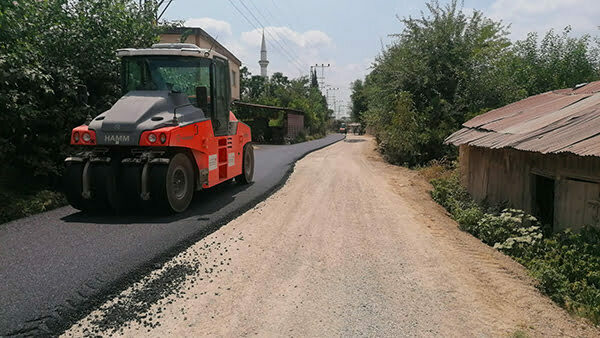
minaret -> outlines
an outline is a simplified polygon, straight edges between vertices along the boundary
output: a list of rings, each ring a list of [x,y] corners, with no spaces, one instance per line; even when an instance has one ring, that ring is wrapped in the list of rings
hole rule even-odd
[[[269,63],[267,59],[267,53],[265,39],[264,35],[264,31],[263,29],[261,48],[261,53],[260,51],[261,57],[259,63],[261,70],[261,76],[265,78],[267,77],[267,67]]]

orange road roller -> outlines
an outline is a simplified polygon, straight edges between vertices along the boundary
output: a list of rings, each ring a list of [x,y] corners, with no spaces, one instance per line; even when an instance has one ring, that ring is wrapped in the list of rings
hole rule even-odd
[[[73,207],[82,211],[115,210],[140,206],[161,209],[168,212],[181,212],[187,209],[196,191],[234,180],[241,185],[252,182],[254,167],[254,156],[249,126],[239,121],[230,110],[231,100],[230,72],[227,58],[213,51],[199,48],[194,44],[173,44],[157,44],[145,49],[119,49],[116,54],[121,58],[123,95],[110,109],[72,130],[70,144],[79,148],[77,153],[65,159],[64,183],[66,197]]]

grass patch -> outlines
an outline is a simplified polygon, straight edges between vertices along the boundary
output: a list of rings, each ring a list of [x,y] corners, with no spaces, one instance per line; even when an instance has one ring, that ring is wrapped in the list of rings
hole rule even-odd
[[[527,338],[529,337],[526,332],[525,332],[521,330],[515,330],[510,336],[510,337],[517,338]]]
[[[429,173],[434,172],[436,177],[431,180],[434,189],[431,193],[433,199],[444,207],[458,223],[461,229],[477,237],[487,244],[512,257],[527,268],[538,283],[538,289],[572,313],[589,319],[596,324],[600,324],[600,230],[588,226],[577,233],[567,231],[552,233],[551,228],[540,224],[536,218],[520,210],[507,208],[501,205],[492,206],[474,201],[465,189],[459,184],[459,174],[457,169],[442,173],[439,169],[432,168]]]
[[[448,160],[444,158],[440,160],[433,160],[429,162],[426,166],[419,166],[414,168],[423,177],[428,181],[435,179],[444,178],[449,178],[453,173],[456,163]]]
[[[319,133],[307,135],[304,131],[302,131],[297,134],[295,138],[291,139],[287,139],[289,144],[293,144],[300,143],[310,141],[320,139],[326,136],[326,134]]]
[[[39,213],[47,211],[66,205],[67,201],[62,193],[50,190],[41,190],[22,192],[6,190],[0,192],[0,224]]]

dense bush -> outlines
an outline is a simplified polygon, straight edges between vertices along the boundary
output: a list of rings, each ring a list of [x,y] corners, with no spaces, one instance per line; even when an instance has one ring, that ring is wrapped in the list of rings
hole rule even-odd
[[[521,210],[505,209],[499,212],[494,211],[495,207],[485,207],[475,202],[458,182],[458,175],[455,171],[451,177],[432,180],[433,189],[432,197],[449,211],[462,229],[481,239],[485,243],[511,256],[530,270],[532,275],[539,281],[538,288],[556,302],[574,313],[589,318],[595,323],[600,323],[600,230],[589,227],[583,229],[578,233],[567,231],[552,234],[542,229],[535,217],[528,215]]]
[[[57,208],[66,205],[66,200],[62,193],[48,190],[40,190],[42,191],[24,192],[19,193],[2,191],[0,193],[0,224],[5,222],[39,213]]]
[[[0,1],[0,193],[0,223],[5,221],[50,209],[64,204],[64,199],[58,194],[46,189],[57,189],[63,161],[69,151],[69,135],[72,128],[85,122],[87,114],[94,116],[109,108],[121,96],[119,63],[115,53],[116,49],[127,47],[147,47],[158,40],[159,28],[155,23],[155,1],[140,2],[129,0],[89,0],[85,1],[47,0],[43,1]],[[89,93],[89,105],[85,105],[81,98],[84,85]]]
[[[431,181],[435,189],[431,193],[434,200],[440,204],[453,215],[459,216],[462,212],[466,212],[470,209],[479,209],[478,204],[474,201],[472,199],[466,189],[461,186],[459,180],[459,175],[458,170],[453,170],[452,174],[448,177],[442,178],[438,178]],[[466,222],[464,226],[471,226],[474,222]],[[480,213],[475,212],[475,214],[480,215]],[[477,217],[478,220],[481,217]]]
[[[0,129],[0,174],[4,179],[0,185],[11,184],[15,186],[37,182],[47,183],[55,181],[61,170],[61,164],[67,150],[70,129],[83,123],[88,113],[94,116],[110,107],[120,96],[119,64],[114,51],[119,48],[148,46],[158,39],[158,28],[154,23],[154,10],[151,1],[140,7],[137,1],[119,0],[112,1],[92,0],[82,1],[49,0],[45,1],[3,1],[0,7]],[[83,105],[78,98],[82,85],[86,85],[89,92],[89,107]]]
[[[540,281],[540,289],[558,303],[566,307],[573,312],[591,319],[596,323],[600,323],[600,230],[587,226],[578,233],[567,231],[558,233],[543,241],[542,245],[517,258],[532,271],[534,276]]]
[[[510,209],[505,209],[498,215],[490,214],[486,214],[479,220],[478,225],[479,238],[485,243],[514,256],[518,256],[523,254],[540,243],[543,237],[542,229],[536,218],[523,212],[522,210]]]

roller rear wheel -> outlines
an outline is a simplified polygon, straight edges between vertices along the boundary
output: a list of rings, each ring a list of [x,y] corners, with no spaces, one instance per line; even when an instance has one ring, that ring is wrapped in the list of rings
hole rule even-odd
[[[142,168],[140,165],[132,164],[125,164],[121,166],[121,173],[119,177],[119,188],[122,198],[124,208],[134,209],[139,207],[142,205],[142,201],[140,197],[141,193],[141,186]]]
[[[88,167],[88,176],[90,180],[90,199],[83,198],[83,175],[87,162],[66,162],[65,173],[63,177],[65,193],[68,203],[76,209],[86,212],[93,212],[107,209],[109,205],[109,199],[108,201],[109,192],[107,189],[110,185],[110,171],[109,166],[104,164],[90,163]]]
[[[65,168],[63,179],[63,183],[64,191],[67,200],[72,207],[79,210],[84,211],[86,210],[86,205],[85,201],[82,196],[83,185],[82,181],[82,177],[83,173],[84,163],[80,162],[67,162]]]
[[[153,165],[150,170],[151,199],[156,206],[162,210],[169,212],[182,212],[187,209],[193,197],[194,189],[194,174],[192,164],[186,155],[182,153],[178,153],[171,158],[169,165]]]
[[[120,196],[117,191],[116,174],[117,176],[115,164],[110,163],[93,163],[90,167],[91,190],[92,194],[91,199],[88,201],[94,210],[99,210],[112,209],[117,211],[122,209]]]
[[[238,175],[235,179],[238,184],[247,184],[251,183],[253,179],[254,167],[254,154],[252,144],[248,143],[244,146],[243,151],[242,174]]]

